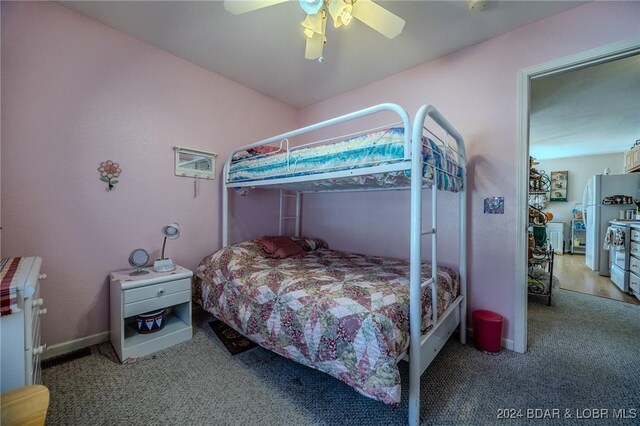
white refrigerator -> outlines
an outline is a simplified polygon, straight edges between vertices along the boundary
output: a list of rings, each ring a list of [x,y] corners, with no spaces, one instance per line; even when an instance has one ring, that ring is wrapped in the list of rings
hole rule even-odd
[[[603,249],[604,237],[610,220],[619,219],[621,210],[635,208],[635,204],[603,204],[604,198],[619,195],[630,196],[636,199],[640,198],[640,173],[629,173],[631,174],[608,175],[595,175],[589,179],[583,193],[583,213],[586,229],[585,261],[588,267],[602,276],[609,276],[609,251]]]

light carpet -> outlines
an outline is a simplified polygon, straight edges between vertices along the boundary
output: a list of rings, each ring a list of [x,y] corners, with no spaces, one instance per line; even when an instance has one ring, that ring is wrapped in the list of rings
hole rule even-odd
[[[399,406],[388,406],[362,396],[343,383],[325,374],[292,362],[259,347],[232,357],[207,325],[208,315],[198,315],[193,339],[143,358],[134,363],[120,365],[109,343],[94,347],[92,355],[43,370],[43,382],[51,391],[48,425],[237,425],[401,425],[407,422],[408,364],[400,362],[403,384],[403,400]],[[554,291],[555,306],[529,304],[529,352],[525,354],[504,351],[497,355],[485,354],[452,338],[422,376],[421,423],[442,425],[547,424],[557,425],[583,423],[575,417],[592,409],[636,410],[637,418],[615,420],[616,425],[637,424],[640,420],[640,306],[560,290]],[[527,409],[555,409],[562,413],[561,419],[527,419]],[[522,410],[523,417],[507,420],[497,420],[501,409]],[[611,418],[602,420],[589,420],[588,424],[612,424]],[[563,418],[568,409],[572,419]]]

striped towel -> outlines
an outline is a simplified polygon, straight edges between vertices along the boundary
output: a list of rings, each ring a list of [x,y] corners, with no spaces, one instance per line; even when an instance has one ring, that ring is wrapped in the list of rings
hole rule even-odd
[[[19,312],[19,309],[17,305],[17,288],[18,282],[12,282],[21,260],[21,257],[13,257],[11,258],[3,258],[0,262],[0,316],[10,315],[15,312]]]

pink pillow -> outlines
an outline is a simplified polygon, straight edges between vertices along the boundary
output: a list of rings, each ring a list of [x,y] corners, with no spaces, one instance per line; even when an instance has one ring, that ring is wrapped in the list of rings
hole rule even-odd
[[[254,240],[254,242],[260,246],[270,257],[277,258],[286,258],[292,256],[298,256],[305,253],[304,249],[293,241],[288,237],[276,236],[266,236]]]
[[[247,150],[248,153],[254,155],[266,155],[273,154],[280,151],[280,147],[271,146],[263,145],[264,146],[260,146],[253,148]]]

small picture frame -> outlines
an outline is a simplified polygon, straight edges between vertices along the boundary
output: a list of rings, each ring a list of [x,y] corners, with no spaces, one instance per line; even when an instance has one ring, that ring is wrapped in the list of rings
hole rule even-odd
[[[488,197],[484,199],[484,214],[504,214],[504,197],[495,196],[493,197]]]
[[[567,195],[568,187],[568,171],[551,171],[550,174],[550,181],[551,181],[549,193],[549,201],[559,201],[564,202],[568,201]]]

